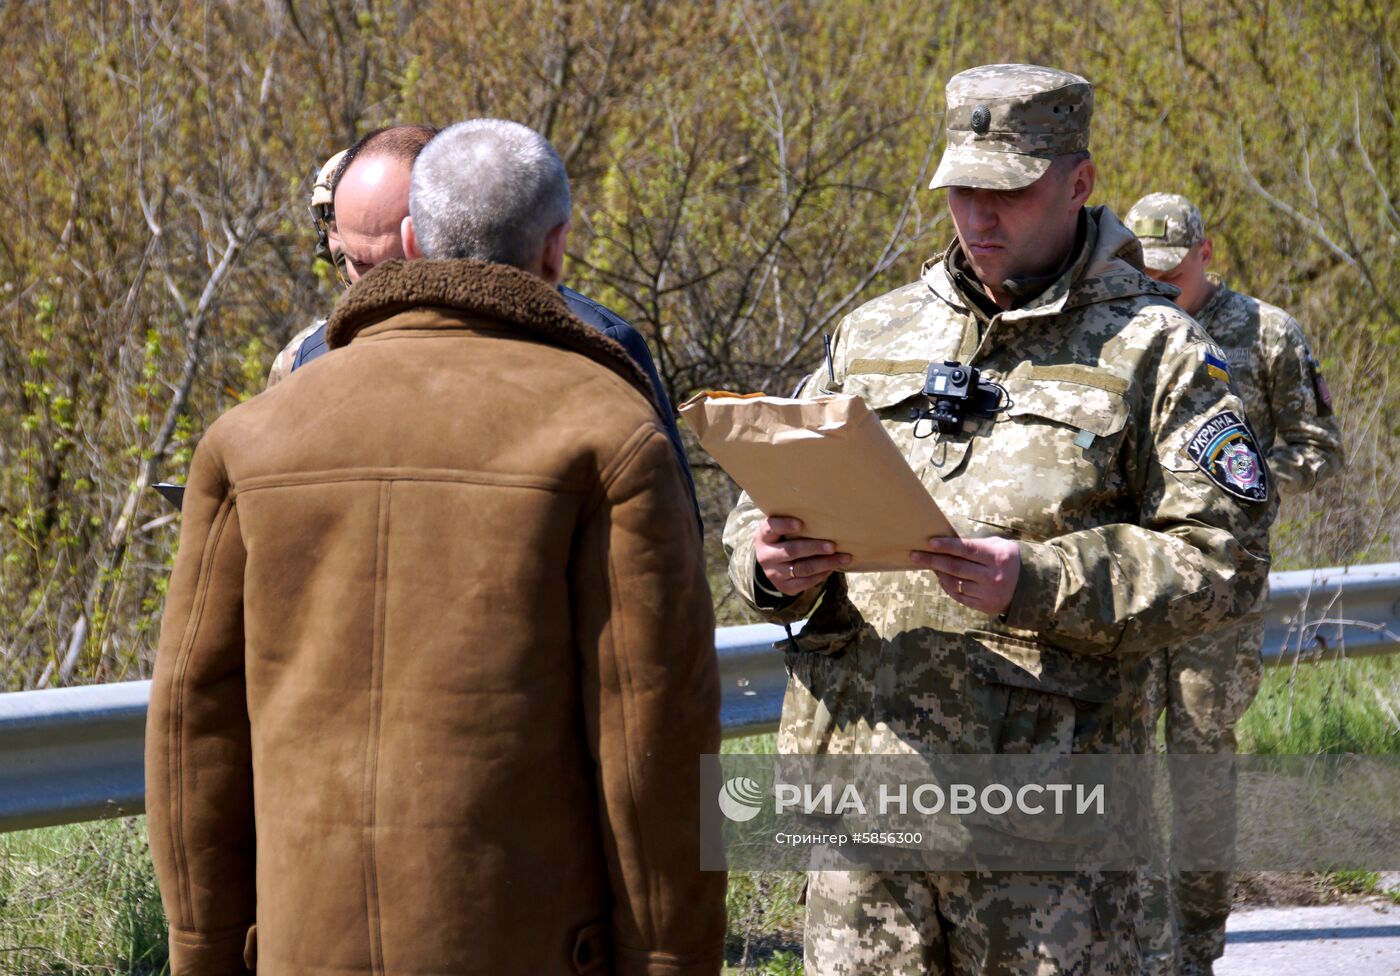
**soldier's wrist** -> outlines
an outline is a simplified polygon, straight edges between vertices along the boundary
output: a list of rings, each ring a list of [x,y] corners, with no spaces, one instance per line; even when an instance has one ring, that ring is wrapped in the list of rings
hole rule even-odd
[[[794,601],[797,598],[785,595],[772,584],[762,566],[754,559],[753,592],[756,606],[760,609],[776,609]]]

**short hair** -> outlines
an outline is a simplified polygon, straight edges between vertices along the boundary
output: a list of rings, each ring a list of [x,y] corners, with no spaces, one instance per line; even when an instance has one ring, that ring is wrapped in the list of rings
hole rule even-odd
[[[1092,159],[1091,153],[1087,149],[1056,155],[1052,161],[1052,165],[1061,179],[1065,178],[1077,168],[1081,163]]]
[[[547,139],[525,125],[500,119],[475,119],[451,125],[432,141],[413,166],[409,205],[415,234],[423,256],[432,259],[466,258],[525,267],[538,257],[551,230],[569,221],[571,204],[569,183],[562,160]]]
[[[424,124],[403,124],[375,129],[362,136],[348,148],[336,169],[331,181],[332,197],[343,175],[354,161],[361,157],[367,158],[385,157],[398,160],[411,167],[428,143],[441,132],[435,127]]]

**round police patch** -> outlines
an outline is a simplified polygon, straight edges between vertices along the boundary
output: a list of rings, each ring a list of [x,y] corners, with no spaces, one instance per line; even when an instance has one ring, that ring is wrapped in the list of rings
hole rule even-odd
[[[1226,410],[1215,415],[1202,426],[1186,445],[1187,454],[1213,482],[1232,495],[1250,502],[1262,502],[1268,499],[1268,473],[1252,434],[1244,420],[1235,412]]]
[[[989,130],[991,121],[991,114],[989,108],[984,105],[979,105],[972,111],[970,121],[972,130],[978,134],[984,134]]]

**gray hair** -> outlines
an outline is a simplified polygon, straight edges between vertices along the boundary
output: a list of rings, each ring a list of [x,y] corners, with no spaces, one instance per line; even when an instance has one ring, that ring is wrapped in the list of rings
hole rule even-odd
[[[562,160],[547,139],[525,125],[500,119],[475,119],[451,125],[430,141],[416,160],[411,177],[410,210],[419,250],[428,259],[468,258],[525,267],[537,259],[551,230],[569,221],[571,202],[568,180]]]

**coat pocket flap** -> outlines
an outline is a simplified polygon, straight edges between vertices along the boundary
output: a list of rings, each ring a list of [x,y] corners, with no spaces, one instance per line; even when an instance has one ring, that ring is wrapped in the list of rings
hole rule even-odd
[[[841,392],[860,396],[872,411],[893,407],[913,398],[922,396],[926,378],[928,361],[856,360],[841,386]]]
[[[1105,369],[1073,365],[1039,367],[1023,365],[1011,373],[1004,384],[1009,401],[1005,409],[1006,417],[1033,416],[1048,419],[1102,437],[1112,435],[1123,429],[1127,421],[1126,381]]]
[[[984,681],[1064,696],[1090,702],[1103,703],[1115,700],[1122,691],[1121,671],[1117,660],[1109,657],[1075,655],[1040,643],[985,631],[969,631],[968,659],[971,670]]]

